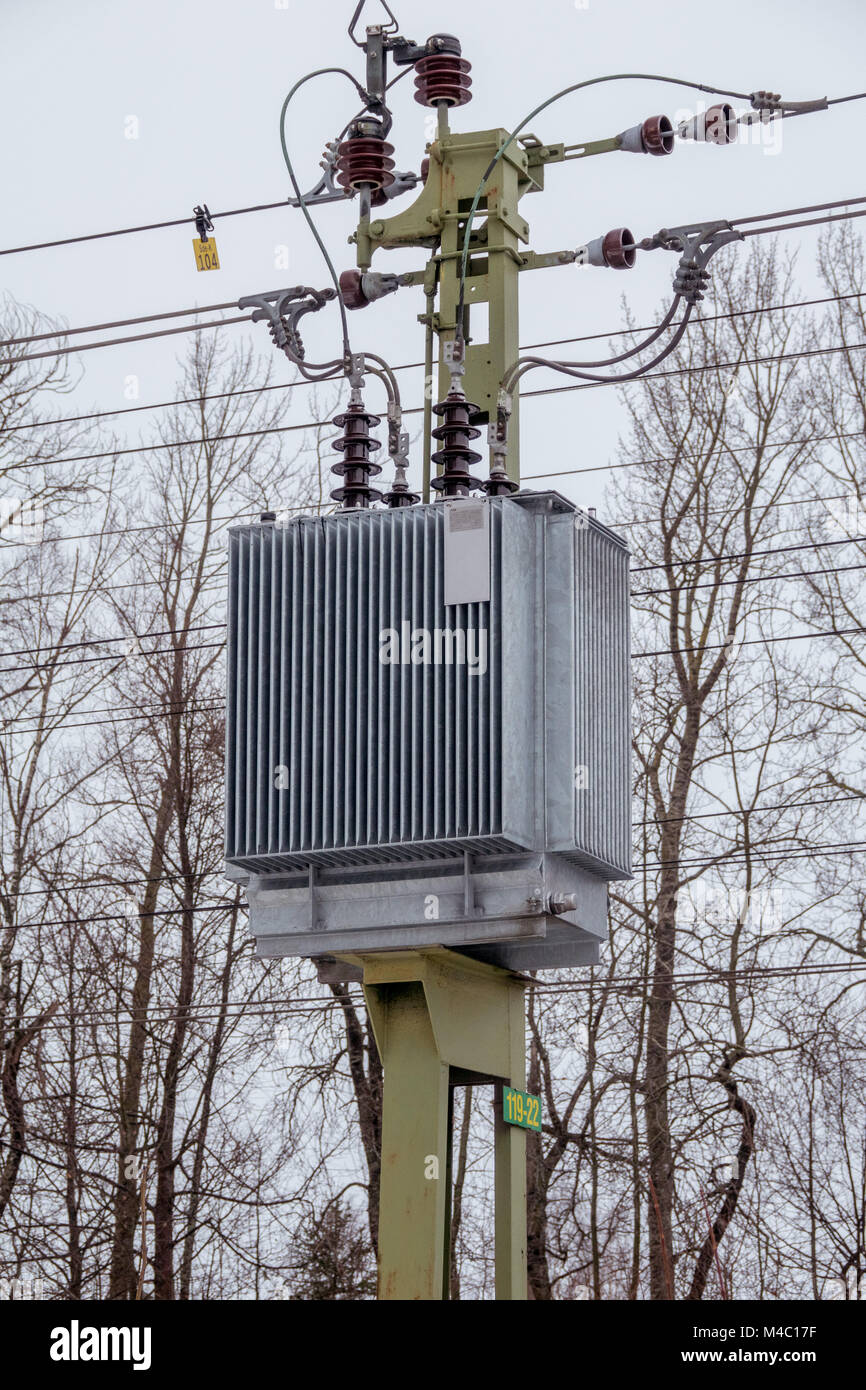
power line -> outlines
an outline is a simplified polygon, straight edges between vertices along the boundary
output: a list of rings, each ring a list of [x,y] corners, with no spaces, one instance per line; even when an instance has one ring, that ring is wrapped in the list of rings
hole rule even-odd
[[[5,340],[0,340],[0,348],[22,345],[54,338],[107,330],[163,320],[170,318],[222,311],[237,308],[236,300],[227,302],[201,306],[174,311],[165,311],[158,313],[82,327],[58,329],[38,334]]]
[[[866,542],[866,534],[832,541],[815,541],[775,547],[773,549],[726,553],[699,560],[687,559],[670,561],[670,565],[675,567],[692,565],[701,566],[713,564],[720,562],[747,558],[755,559],[815,549],[830,548],[841,545]],[[631,573],[636,574],[669,569],[669,563],[664,562],[632,568]]]
[[[866,564],[851,565],[750,576],[725,580],[717,579],[701,584],[683,584],[632,592],[631,599],[642,597],[694,591],[703,588],[718,588],[738,584],[755,584],[847,573],[866,569]],[[67,643],[52,644],[0,652],[0,658],[51,652],[62,652],[83,647],[91,648],[110,643],[152,640],[163,637],[177,637],[186,633],[222,629],[226,627],[225,621],[207,624],[190,625],[172,630],[163,630],[156,632],[128,633],[85,639]],[[134,650],[123,656],[155,655]],[[17,669],[0,667],[0,671]],[[135,530],[153,528],[131,528]]]
[[[3,658],[42,652],[58,652],[85,647],[89,648],[119,641],[143,641],[166,637],[176,637],[189,632],[226,629],[226,621],[207,624],[191,625],[181,628],[141,633],[125,633],[33,648],[16,649],[0,653]],[[704,587],[716,588],[732,584],[763,583],[856,571],[866,568],[863,564],[778,573],[725,580],[713,580],[703,584],[685,584],[664,588],[632,592],[632,598],[695,590]],[[774,551],[754,552],[752,558],[863,541],[866,537],[857,537],[833,542],[817,542],[812,544],[781,547]],[[719,561],[746,557],[735,554],[710,557],[705,561],[688,563],[714,564]],[[814,635],[849,635],[861,628],[830,631],[822,634],[805,633],[798,635],[805,638]],[[161,654],[162,648],[149,652],[135,651],[124,653],[121,658]],[[777,638],[757,638],[737,645],[748,645],[765,641],[782,641],[790,639],[784,635]],[[199,645],[193,644],[189,646],[166,648],[165,652],[178,650],[191,651],[202,649]],[[28,665],[24,667],[0,668],[0,672],[13,672],[32,668]],[[643,567],[643,571],[666,567],[662,565]],[[633,653],[634,656],[666,654],[662,653]],[[53,664],[47,662],[35,664],[35,669]],[[112,654],[97,659],[114,659]],[[702,647],[698,650],[711,650],[716,648]],[[632,573],[644,572],[636,568]]]
[[[101,538],[108,536],[170,530],[175,523],[169,521],[106,530],[44,538],[55,543]],[[214,517],[193,517],[184,519],[184,527],[212,524],[217,531],[228,525],[257,517],[262,513],[259,507],[256,511],[235,513]],[[790,506],[814,505],[847,500],[851,493],[796,497],[765,504],[768,511]],[[623,467],[639,467],[651,462],[664,463],[676,463],[676,458],[656,458],[649,460],[636,460],[627,464],[602,466],[598,469],[567,470],[577,472],[605,471]],[[78,591],[65,591],[53,590],[29,592],[17,596],[21,601],[50,597],[74,596]],[[99,590],[100,594],[136,587],[152,587],[160,582],[153,580],[143,580],[138,584],[132,582],[105,586]],[[656,524],[658,517],[617,520],[610,522],[611,527],[622,528]],[[323,514],[308,505],[279,507],[281,513],[295,512],[311,516]],[[33,544],[28,541],[0,541],[0,554],[11,548],[29,547]],[[745,513],[748,509],[744,507],[731,510],[726,508],[709,509],[707,515],[723,514],[733,516]],[[818,436],[819,439],[861,437],[861,431],[856,431],[849,435]],[[782,447],[787,444],[805,442],[806,441],[774,441],[770,447]],[[848,538],[838,543],[843,544],[866,538]],[[740,448],[729,452],[743,452]]]
[[[666,977],[666,982],[676,986],[718,983],[724,984],[741,979],[782,979],[812,976],[831,976],[866,969],[866,962],[852,961],[796,966],[749,966],[733,970],[721,968],[709,968],[703,973],[670,972]],[[561,991],[565,993],[603,990],[632,991],[645,987],[651,991],[654,983],[652,976],[637,976],[617,981],[600,980],[588,981],[555,981],[533,980],[532,987],[540,986],[546,995]]]
[[[784,803],[776,803],[701,813],[694,813],[680,817],[652,817],[636,823],[636,825],[653,826],[732,816],[746,816],[756,812],[799,809],[833,804],[855,800],[866,800],[866,796],[855,794],[842,796]]]
[[[635,828],[649,826],[660,827],[666,824],[692,822],[715,818],[744,817],[772,811],[785,811],[846,803],[855,800],[866,800],[864,796],[856,793],[849,795],[783,803],[759,804],[751,807],[728,809],[721,811],[688,814],[682,817],[650,818],[635,823]],[[115,888],[125,890],[155,884],[179,883],[202,880],[221,876],[219,868],[194,872],[189,874],[171,873],[137,879],[99,878],[88,878],[86,885],[88,890],[95,887]],[[51,896],[59,892],[59,884],[46,888],[0,892],[0,896],[7,899],[37,896]],[[78,885],[65,884],[66,891],[73,891]]]
[[[674,585],[669,588],[661,588],[632,592],[631,598],[670,594],[695,591],[704,588],[716,588],[739,584],[743,585],[772,582],[844,573],[866,569],[866,564],[853,565],[755,576],[725,580],[713,580],[698,584],[690,584]]]
[[[218,444],[224,441],[270,434],[277,434],[305,429],[327,427],[332,422],[308,421],[300,424],[272,427],[256,431],[248,431],[164,442],[79,456],[65,456],[37,462],[6,465],[3,472],[8,474],[13,472],[77,462],[86,462],[132,454],[199,445]],[[706,371],[738,370],[746,366],[797,360],[866,348],[865,342],[835,345],[822,348],[801,349],[790,353],[772,354],[730,362],[717,362],[666,369],[662,371],[648,373],[638,380],[648,381],[675,376],[688,376]],[[568,386],[544,388],[523,392],[521,399],[622,384],[615,377],[605,381],[576,383]],[[423,413],[424,407],[409,407],[403,411],[404,417]],[[395,371],[407,370],[407,363],[391,368]],[[242,320],[223,320],[227,323]],[[184,329],[164,332],[188,331]]]
[[[102,530],[97,532],[62,535],[52,539],[60,543],[92,539],[101,539],[111,536],[138,534],[146,532],[170,530],[174,522],[159,522],[133,526],[128,526]],[[261,508],[254,512],[246,512],[217,517],[203,517],[186,520],[184,525],[212,525],[215,529],[215,533],[221,530],[224,524],[228,525],[261,515]],[[0,554],[9,549],[32,545],[31,541],[0,541]],[[311,508],[297,505],[279,508],[282,513],[311,513]]]
[[[342,1009],[341,1001],[331,996],[317,998],[289,998],[255,1001],[244,999],[182,1006],[159,1005],[144,1011],[134,1011],[125,1006],[115,1009],[69,1010],[56,1014],[42,1025],[45,1030],[73,1026],[83,1022],[129,1024],[136,1022],[174,1022],[184,1017],[193,1024],[227,1017],[232,1020],[278,1016],[301,1017]],[[707,967],[702,971],[673,971],[666,976],[665,983],[680,988],[729,983],[738,981],[833,977],[850,972],[858,973],[866,968],[866,962],[848,961],[786,966],[748,966],[731,969]],[[653,990],[655,982],[651,974],[612,980],[605,978],[586,980],[532,980],[530,988],[538,991],[541,998],[559,994],[594,992],[616,993]],[[347,985],[353,1004],[364,1005],[363,994],[351,994],[351,985]],[[20,1019],[21,1027],[37,1020],[37,1015]]]
[[[669,464],[700,461],[700,455],[683,455],[675,457],[653,457],[648,459],[632,460],[617,464],[605,464],[583,468],[558,470],[531,475],[521,475],[524,481],[611,471],[632,467],[643,467],[655,464]],[[854,438],[864,439],[863,430],[843,432],[833,432],[823,435],[782,440],[767,441],[760,446],[766,451],[771,451],[777,448]],[[745,453],[759,449],[757,444],[739,446],[725,446],[726,452],[734,454]],[[619,525],[630,524],[619,522]]]
[[[765,227],[746,229],[743,233],[744,238],[769,234],[777,234],[783,231],[796,230],[808,227],[833,223],[844,220],[852,220],[866,215],[866,211],[855,212],[783,223]]]
[[[753,645],[766,645],[789,641],[810,640],[828,636],[845,637],[866,631],[866,626],[859,625],[843,629],[834,628],[826,630],[721,642],[694,646],[631,653],[631,660],[670,655],[684,655],[693,652],[704,652],[745,647]],[[48,667],[54,670],[62,666],[91,664],[104,661],[115,661],[119,664],[135,656],[150,657],[180,653],[185,654],[208,650],[221,650],[227,645],[225,641],[156,648],[146,652],[123,653],[119,656],[115,653],[76,658],[61,662],[28,663],[18,666],[0,668],[0,674],[16,674],[31,670],[39,670]],[[225,628],[225,623],[210,625]]]
[[[843,637],[866,631],[866,626],[859,625],[849,628],[790,634],[773,637],[764,637],[744,640],[677,648],[632,653],[632,659],[671,655],[683,655],[695,652],[705,652],[730,648],[740,648],[753,645],[766,645],[789,641],[808,640],[820,637],[832,636]]]
[[[222,623],[191,625],[179,628],[162,630],[155,632],[121,634],[97,638],[85,639],[70,643],[40,645],[35,647],[13,650],[0,653],[1,657],[35,654],[47,651],[63,651],[121,641],[140,641],[156,639],[164,637],[176,637],[189,632],[197,632],[225,628],[226,624]]]
[[[857,205],[866,203],[866,195],[849,199],[835,201],[823,204],[809,205],[797,208],[780,210],[776,212],[738,218],[729,220],[731,226],[738,226],[744,223],[752,223],[770,221],[778,217],[802,216],[808,213],[833,210],[837,208]]]
[[[37,243],[8,248],[0,250],[0,255],[8,255],[122,236],[173,227],[195,225],[195,218],[187,216],[183,218],[167,220],[108,231],[81,235]],[[289,208],[288,199],[277,202],[257,205],[211,214],[213,220],[281,208]]]
[[[119,717],[94,721],[89,716],[93,714],[104,714],[113,712],[110,706],[95,710],[73,711],[82,717],[83,722],[71,724],[64,717],[57,726],[48,731],[54,732],[58,729],[67,729],[104,727],[118,723],[159,718],[170,718],[185,714],[209,714],[224,710],[225,700],[214,696],[212,701],[206,700],[199,703],[187,703],[176,709],[154,706],[150,708],[124,705],[116,707]],[[5,730],[11,730],[12,725],[36,717],[29,714],[0,722],[0,738]],[[15,730],[19,736],[47,732],[42,728],[38,727]],[[124,714],[123,710],[137,710],[141,712],[131,714]],[[50,723],[50,717],[45,721]]]
[[[39,353],[22,355],[16,358],[0,359],[0,366],[16,366],[23,362],[57,357],[115,345],[129,344],[172,335],[250,322],[249,315],[240,315],[235,317],[188,325],[91,343],[62,347]]]
[[[230,319],[217,320],[206,323],[77,346],[56,349],[50,352],[23,355],[18,358],[0,359],[0,366],[15,365],[21,362],[85,351],[97,348],[130,343],[182,332],[214,328],[248,321],[247,315]],[[743,236],[755,236],[858,218],[866,215],[866,211],[827,216],[804,221],[757,228],[746,232]],[[605,380],[584,382],[569,388],[558,388],[562,390],[621,384],[617,376]],[[852,203],[862,202],[866,199],[850,199],[823,206],[847,206]],[[651,379],[668,373],[646,373],[642,379]],[[532,396],[552,393],[535,391],[524,394]],[[802,355],[813,355],[822,351],[818,349]],[[781,214],[764,214],[765,218]],[[739,219],[743,221],[758,219]],[[681,323],[680,328],[687,326]],[[406,368],[392,368],[397,370]]]
[[[7,465],[2,472],[22,471],[67,463],[88,462],[186,447],[205,445],[218,445],[224,442],[319,428],[333,428],[331,421],[308,421],[296,424],[221,434],[216,436],[205,436],[103,451],[99,453],[77,456],[67,456],[31,463]],[[422,408],[404,410],[404,414],[420,413]]]
[[[226,641],[176,645],[169,647],[121,654],[109,653],[96,656],[73,658],[67,661],[30,663],[16,667],[0,667],[0,674],[5,674],[49,668],[55,670],[63,666],[91,664],[104,661],[114,661],[120,664],[136,656],[151,657],[181,653],[185,654],[207,650],[225,648]],[[225,622],[210,626],[225,628]]]
[[[743,845],[733,845],[731,849],[708,860],[702,857],[690,859],[681,856],[668,860],[660,860],[643,863],[640,867],[654,872],[666,867],[674,867],[678,869],[724,867],[734,864],[757,862],[791,862],[802,859],[833,857],[852,853],[866,848],[866,841],[840,841],[829,845],[791,846],[784,848],[763,850],[756,846],[747,851]]]
[[[123,415],[229,398],[280,390],[291,390],[316,384],[304,379],[284,384],[278,383],[261,387],[239,388],[225,392],[205,393],[199,396],[127,407],[69,417],[61,417],[8,426],[5,434],[69,423],[81,423]],[[862,298],[865,292],[853,292],[805,300],[789,302],[690,318],[688,328],[731,319]],[[652,332],[658,328],[658,324],[641,328],[614,329],[604,332],[528,344],[521,347],[520,351],[530,351],[542,348]],[[228,304],[224,306],[204,306],[198,310],[175,311],[177,314],[205,312],[235,305]],[[396,366],[392,370],[411,370],[423,368],[424,363],[420,361]],[[597,471],[593,470],[568,470],[573,471]]]

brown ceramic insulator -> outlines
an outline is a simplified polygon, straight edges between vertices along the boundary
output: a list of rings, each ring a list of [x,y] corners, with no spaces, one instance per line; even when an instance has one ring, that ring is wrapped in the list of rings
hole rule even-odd
[[[471,63],[451,53],[439,53],[419,59],[415,66],[416,103],[435,108],[441,101],[450,107],[466,105],[470,100],[472,80],[468,75],[471,70]]]
[[[390,157],[394,151],[394,147],[380,138],[372,136],[354,136],[339,145],[337,161],[337,182],[345,189],[354,189],[365,185],[375,190],[383,189],[394,183],[394,160]]]
[[[341,296],[346,309],[355,310],[367,307],[370,302],[364,294],[362,276],[361,272],[355,268],[340,272],[339,281]]]
[[[491,470],[487,480],[483,484],[484,490],[489,497],[507,496],[519,490],[519,484],[513,480],[500,468]]]
[[[602,251],[606,264],[611,268],[622,269],[634,267],[636,252],[633,233],[625,227],[612,230],[605,234],[602,243]]]
[[[478,407],[468,402],[462,394],[450,393],[446,399],[433,407],[434,412],[442,418],[442,424],[432,431],[433,438],[441,442],[442,447],[432,455],[433,462],[442,467],[442,472],[431,481],[431,487],[449,497],[466,496],[472,488],[481,488],[482,482],[469,473],[470,465],[480,462],[481,456],[471,448],[471,441],[479,437],[481,432],[469,423],[470,414],[478,414]]]
[[[343,503],[344,510],[367,508],[373,500],[381,500],[381,493],[369,487],[369,478],[381,473],[381,466],[371,460],[370,453],[380,447],[380,441],[371,438],[370,429],[380,423],[379,418],[367,412],[362,404],[352,403],[346,411],[334,419],[333,423],[344,431],[343,436],[334,442],[332,448],[342,452],[344,457],[332,466],[331,472],[343,478],[343,486],[330,492],[332,499]]]
[[[703,139],[710,143],[725,145],[735,143],[738,138],[738,119],[734,109],[729,103],[722,103],[708,109],[703,117]]]
[[[647,118],[641,128],[641,133],[644,150],[652,155],[659,156],[670,155],[673,151],[675,141],[673,127],[668,117],[664,115]]]
[[[420,174],[421,180],[423,184],[426,184],[429,175],[430,165],[430,161],[429,157],[425,157],[422,161],[421,165]]]
[[[408,484],[404,481],[396,481],[390,490],[384,494],[384,500],[389,509],[394,509],[417,504],[420,500],[420,495],[410,491]]]

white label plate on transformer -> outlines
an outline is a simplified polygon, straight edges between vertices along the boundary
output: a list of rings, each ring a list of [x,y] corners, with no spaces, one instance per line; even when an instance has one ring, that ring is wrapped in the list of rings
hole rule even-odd
[[[444,562],[444,604],[449,605],[490,601],[490,559],[489,512],[486,500],[468,499],[452,499],[445,502]]]

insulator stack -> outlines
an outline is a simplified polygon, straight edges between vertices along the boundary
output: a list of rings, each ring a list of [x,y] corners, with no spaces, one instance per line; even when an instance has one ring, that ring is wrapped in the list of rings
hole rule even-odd
[[[433,35],[428,42],[429,55],[418,60],[415,65],[415,101],[431,108],[443,103],[450,107],[466,105],[471,99],[471,79],[468,75],[471,70],[471,64],[462,58],[460,42],[453,35]]]
[[[344,457],[332,466],[331,472],[344,478],[343,486],[331,491],[332,500],[343,503],[343,510],[367,509],[372,501],[381,501],[381,493],[369,486],[370,477],[381,473],[381,466],[373,461],[369,455],[380,447],[380,441],[372,439],[370,430],[381,422],[379,417],[368,413],[360,400],[353,400],[345,412],[334,419],[333,423],[344,431],[343,437],[333,442],[333,448],[343,453]]]
[[[509,477],[503,468],[491,468],[488,478],[483,485],[485,493],[490,497],[496,497],[507,496],[519,490],[519,484]]]
[[[345,189],[356,189],[366,186],[374,192],[374,196],[394,182],[393,146],[385,141],[378,122],[368,119],[356,122],[350,129],[349,138],[340,144],[337,153],[337,182]]]
[[[420,500],[420,495],[411,492],[405,475],[405,467],[399,464],[396,469],[396,476],[391,488],[384,496],[385,503],[391,509],[414,505]]]
[[[468,402],[462,392],[452,389],[444,400],[433,407],[434,413],[443,418],[443,423],[433,431],[433,438],[442,442],[442,447],[432,455],[433,461],[443,469],[442,473],[431,481],[431,487],[449,497],[467,496],[472,488],[481,489],[481,481],[469,473],[470,466],[480,461],[481,455],[470,448],[470,441],[479,438],[481,431],[469,424],[470,414],[478,412],[478,407]]]

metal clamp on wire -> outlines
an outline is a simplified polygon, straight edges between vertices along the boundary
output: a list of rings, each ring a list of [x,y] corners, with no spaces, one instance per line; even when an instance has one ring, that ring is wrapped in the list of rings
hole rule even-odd
[[[513,409],[513,397],[507,390],[500,389],[497,400],[496,418],[490,420],[488,427],[488,443],[490,455],[489,477],[483,484],[485,493],[491,497],[508,495],[518,490],[520,486],[507,475],[506,465],[510,421]]]
[[[637,244],[642,250],[662,249],[682,253],[672,285],[674,289],[687,303],[694,304],[701,300],[711,277],[705,267],[713,255],[725,245],[735,240],[744,241],[744,234],[731,226],[729,222],[722,220],[698,224],[687,224],[670,229],[664,228],[650,238],[645,238]]]
[[[213,231],[213,222],[207,204],[194,206],[194,217],[199,239],[204,243],[208,242],[208,233]]]
[[[752,111],[744,113],[740,118],[740,122],[746,125],[788,115],[804,114],[828,109],[829,103],[827,97],[805,101],[784,101],[779,93],[763,90],[752,92],[750,98]]]
[[[293,361],[300,362],[304,361],[305,351],[297,326],[300,319],[306,314],[320,310],[328,302],[336,298],[337,291],[332,288],[318,290],[305,286],[297,286],[288,289],[247,296],[238,300],[238,309],[253,308],[252,322],[267,320],[273,343]]]
[[[324,172],[314,187],[300,199],[296,197],[289,197],[287,201],[289,206],[300,207],[302,203],[307,206],[312,206],[344,200],[355,195],[355,189],[346,190],[337,186],[336,180],[339,140],[328,141],[323,152],[323,157],[319,162]]]

